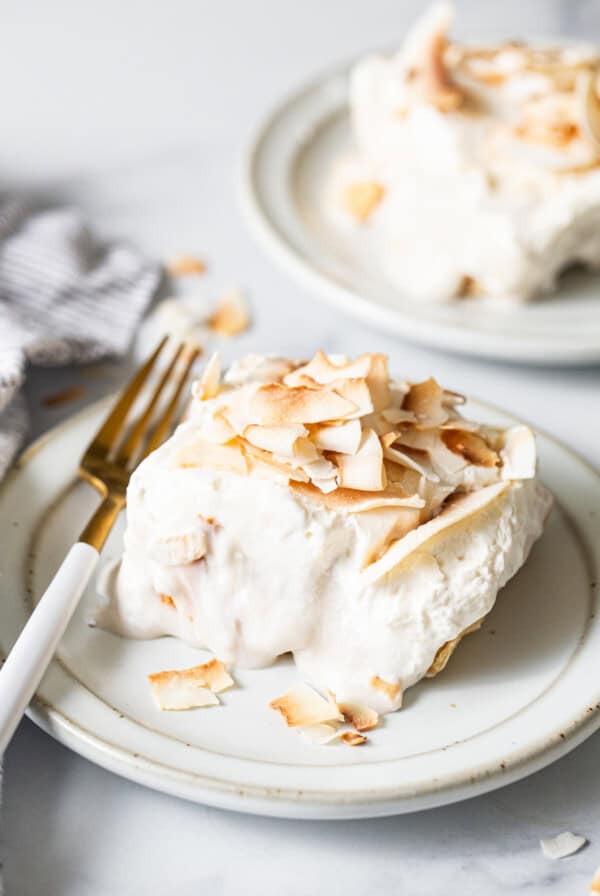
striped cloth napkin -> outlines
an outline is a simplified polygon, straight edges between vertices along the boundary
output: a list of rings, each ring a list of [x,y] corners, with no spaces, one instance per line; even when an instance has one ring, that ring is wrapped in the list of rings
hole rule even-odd
[[[27,414],[21,391],[29,364],[53,366],[73,362],[88,362],[107,355],[120,355],[126,351],[142,315],[157,287],[161,276],[160,266],[144,259],[132,248],[121,242],[102,242],[91,233],[79,213],[72,209],[36,210],[19,201],[8,201],[0,205],[0,480],[5,473],[27,431]]]

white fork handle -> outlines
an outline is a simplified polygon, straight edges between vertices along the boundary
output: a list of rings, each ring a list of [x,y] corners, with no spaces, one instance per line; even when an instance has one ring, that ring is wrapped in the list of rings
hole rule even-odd
[[[4,752],[51,660],[61,638],[99,559],[98,551],[86,543],[78,542],[72,546],[41,599],[36,606],[0,671],[0,755]]]

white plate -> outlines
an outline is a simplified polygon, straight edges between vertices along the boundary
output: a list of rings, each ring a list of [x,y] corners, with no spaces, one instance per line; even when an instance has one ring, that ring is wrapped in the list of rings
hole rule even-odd
[[[556,294],[529,305],[500,305],[484,300],[445,304],[418,303],[402,295],[384,276],[377,256],[362,231],[337,225],[325,211],[323,198],[332,162],[351,149],[352,139],[346,102],[347,68],[309,86],[289,98],[266,121],[253,140],[243,164],[241,186],[242,204],[251,228],[275,260],[330,304],[368,323],[420,343],[468,354],[529,363],[569,365],[600,361],[600,276],[582,273],[567,275]]]
[[[386,718],[364,747],[311,746],[266,705],[297,678],[292,663],[285,660],[266,670],[234,672],[239,686],[223,695],[223,706],[180,713],[160,713],[152,702],[145,677],[148,672],[197,663],[207,656],[168,637],[150,642],[125,640],[85,625],[93,592],[87,593],[29,712],[32,719],[56,738],[98,764],[154,788],[216,806],[280,816],[317,818],[378,816],[423,809],[476,795],[520,778],[565,754],[600,726],[598,659],[600,652],[600,621],[592,582],[597,580],[600,557],[600,480],[597,474],[562,446],[541,435],[538,445],[544,477],[552,486],[559,503],[527,565],[504,590],[481,631],[465,639],[444,673],[409,690],[403,710]],[[74,463],[108,408],[104,401],[73,418],[30,447],[0,492],[2,599],[0,603],[0,648],[5,653],[27,618],[29,602],[40,594],[97,500],[86,484],[73,482]],[[467,409],[480,419],[506,425],[512,418],[478,404]],[[123,526],[114,532],[104,554],[115,555],[119,550]]]

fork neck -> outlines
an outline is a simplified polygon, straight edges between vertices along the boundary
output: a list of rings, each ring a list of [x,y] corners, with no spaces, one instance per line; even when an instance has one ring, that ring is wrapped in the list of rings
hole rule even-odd
[[[81,534],[79,540],[92,546],[99,552],[102,548],[120,512],[125,505],[125,496],[109,492],[103,499]]]

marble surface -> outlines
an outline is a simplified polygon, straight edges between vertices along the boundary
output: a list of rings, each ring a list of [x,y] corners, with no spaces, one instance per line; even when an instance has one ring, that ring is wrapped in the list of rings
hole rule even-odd
[[[474,362],[413,347],[338,317],[286,279],[255,246],[238,214],[235,170],[250,130],[274,101],[305,78],[370,46],[389,45],[422,4],[397,0],[280,2],[273,0],[134,2],[75,3],[7,0],[2,9],[3,52],[0,56],[0,80],[4,84],[3,135],[0,145],[0,187],[78,204],[104,233],[127,235],[160,259],[187,249],[209,260],[212,272],[198,287],[207,296],[235,283],[248,289],[256,322],[253,330],[226,348],[227,357],[251,349],[306,355],[317,347],[351,353],[367,349],[388,351],[394,367],[413,380],[432,374],[449,386],[496,402],[570,444],[600,466],[599,368],[562,371]],[[462,896],[584,893],[600,858],[600,768],[597,761],[600,733],[547,770],[488,796],[418,815],[368,822],[290,822],[254,818],[191,805],[126,782],[75,756],[24,720],[7,754],[4,769],[3,844],[6,894],[18,896],[130,896],[134,894],[290,894],[411,894],[458,893]],[[467,0],[459,4],[462,35],[600,35],[600,5],[594,0]],[[114,387],[123,376],[121,366],[106,362],[93,371],[36,371],[27,387],[36,435],[78,407],[45,408],[43,396],[79,382],[85,386],[82,404]],[[577,855],[555,863],[542,856],[538,840],[567,829],[586,835],[591,843]]]

